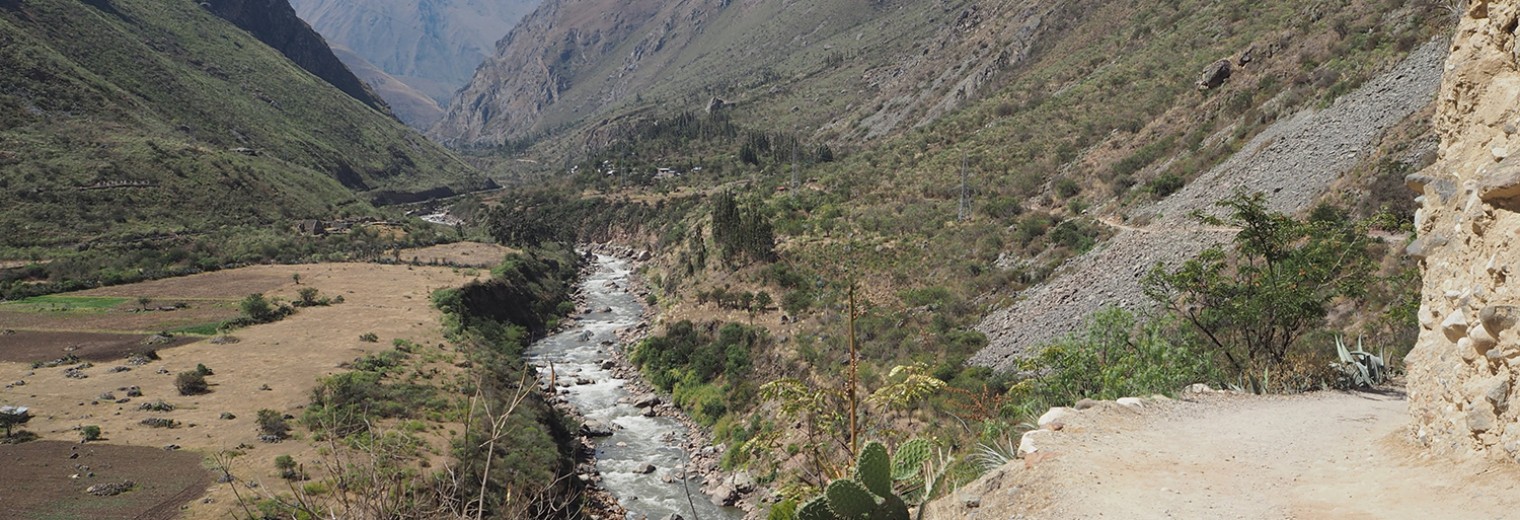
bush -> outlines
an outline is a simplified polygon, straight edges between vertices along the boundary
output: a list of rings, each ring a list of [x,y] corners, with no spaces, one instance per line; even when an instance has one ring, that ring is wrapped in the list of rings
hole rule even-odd
[[[270,436],[278,438],[285,438],[288,434],[290,428],[283,414],[274,410],[268,409],[262,409],[257,412],[257,423],[260,434],[264,436]]]
[[[239,307],[241,311],[247,319],[254,323],[267,323],[275,320],[277,316],[275,308],[262,294],[255,293],[248,296],[240,302]]]
[[[1069,405],[1082,398],[1107,399],[1175,392],[1192,383],[1214,381],[1219,379],[1212,360],[1206,352],[1193,346],[1166,320],[1157,318],[1137,327],[1135,316],[1123,309],[1111,308],[1096,313],[1087,331],[1073,334],[1043,350],[1039,356],[1024,362],[1020,370],[1041,375],[1015,384],[1011,395],[1024,406],[1026,414],[1036,414],[1051,406]]]
[[[295,460],[289,455],[279,455],[274,460],[274,465],[281,473],[281,477],[287,480],[300,480],[302,476],[298,470],[298,466]]]
[[[140,424],[153,428],[165,428],[170,429],[179,427],[179,422],[171,419],[158,417],[153,417],[151,418],[143,419]]]
[[[203,376],[214,375],[214,372],[204,364],[197,364],[195,372]]]
[[[372,332],[368,332],[360,335],[359,340],[362,342],[377,343],[379,339],[377,334]]]
[[[186,371],[178,374],[175,381],[175,387],[181,395],[194,395],[206,393],[210,390],[205,377],[200,371]]]
[[[322,301],[318,299],[319,293],[318,289],[310,287],[306,287],[298,290],[299,304],[302,306],[311,306],[320,305]]]
[[[100,427],[96,425],[86,425],[81,428],[80,431],[81,436],[84,441],[94,441],[100,439],[102,432]]]

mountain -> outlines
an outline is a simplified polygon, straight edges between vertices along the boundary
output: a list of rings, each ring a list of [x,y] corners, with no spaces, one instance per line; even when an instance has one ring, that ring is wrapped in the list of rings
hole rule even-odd
[[[144,0],[4,0],[0,6],[0,228],[9,230],[2,245],[13,247],[69,247],[78,243],[129,242],[143,237],[202,232],[227,226],[285,226],[293,220],[369,213],[372,204],[397,202],[479,189],[493,185],[472,168],[375,107],[364,103],[297,65],[284,54],[208,10],[209,4]],[[299,34],[298,20],[268,18],[273,33]]]
[[[478,65],[494,52],[494,44],[538,4],[540,0],[292,0],[297,13],[336,46],[346,48],[388,75],[435,100],[438,105],[446,104],[458,89],[468,81]],[[402,98],[413,94],[395,89],[388,90]],[[365,68],[352,60],[344,60],[354,69]],[[387,97],[388,102],[400,99]]]
[[[929,122],[976,96],[982,87],[1025,61],[1044,35],[1060,31],[1088,7],[1082,3],[1045,1],[1007,2],[988,1],[818,0],[790,2],[548,0],[513,30],[449,107],[447,116],[431,132],[438,140],[465,145],[496,145],[560,129],[566,126],[648,108],[701,110],[716,98],[759,118],[759,126],[825,132],[840,140],[874,138]]]
[[[343,47],[334,47],[333,50],[338,58],[388,104],[391,111],[405,123],[416,128],[426,128],[443,116],[443,110],[435,100],[418,90],[385,72],[351,50]]]
[[[385,103],[339,60],[322,37],[301,21],[286,0],[208,0],[202,4],[213,13],[247,31],[262,42],[279,51],[296,64],[371,107],[386,111]]]

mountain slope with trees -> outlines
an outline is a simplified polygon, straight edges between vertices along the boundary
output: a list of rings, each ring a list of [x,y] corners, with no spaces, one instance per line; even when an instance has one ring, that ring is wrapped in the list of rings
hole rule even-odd
[[[447,151],[400,124],[386,112],[367,105],[304,70],[276,50],[196,4],[119,0],[76,2],[56,0],[9,0],[0,3],[0,148],[0,227],[11,230],[0,244],[36,254],[83,244],[129,243],[150,237],[190,236],[227,226],[288,227],[295,220],[369,214],[373,205],[465,192],[492,186],[491,182]]]

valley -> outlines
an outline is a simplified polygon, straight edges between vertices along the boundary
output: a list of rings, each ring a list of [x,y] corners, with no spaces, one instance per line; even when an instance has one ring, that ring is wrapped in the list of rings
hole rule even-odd
[[[0,421],[1,517],[633,519],[1436,517],[1502,518],[1519,450],[1520,320],[1507,278],[1520,173],[1513,170],[1519,1],[1036,0],[540,0],[485,1],[218,0],[160,5],[142,0],[0,0]]]

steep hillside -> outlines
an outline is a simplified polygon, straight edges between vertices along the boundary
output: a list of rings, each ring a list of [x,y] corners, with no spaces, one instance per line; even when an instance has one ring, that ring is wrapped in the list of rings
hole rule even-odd
[[[434,99],[380,69],[361,56],[344,47],[334,47],[333,50],[339,59],[388,104],[392,112],[405,123],[416,128],[426,128],[443,116],[443,110]]]
[[[286,0],[212,0],[204,3],[205,7],[218,16],[231,22],[278,51],[303,68],[371,107],[385,112],[385,103],[365,86],[333,53],[321,36],[300,20]]]
[[[494,52],[494,45],[526,14],[539,4],[539,0],[292,0],[297,13],[336,46],[345,47],[394,78],[433,99],[440,105],[447,103],[458,89],[468,81],[478,65]],[[344,60],[353,69],[363,68],[353,60]],[[402,100],[386,96],[387,100],[399,105]]]
[[[0,228],[11,230],[0,242],[7,247],[58,247],[199,232],[228,225],[285,226],[292,219],[364,213],[371,202],[389,202],[477,189],[489,185],[475,171],[382,112],[361,103],[294,64],[283,55],[196,4],[139,0],[101,0],[85,3],[60,0],[17,0],[0,3],[0,188]]]
[[[644,111],[702,110],[714,97],[750,116],[766,127],[823,134],[831,139],[852,140],[880,136],[930,121],[977,95],[981,87],[1026,59],[1039,36],[1058,29],[1086,8],[1076,3],[1041,0],[1019,1],[937,0],[932,2],[836,0],[812,0],[804,2],[607,1],[577,2],[550,0],[511,32],[451,105],[447,117],[432,131],[437,138],[462,145],[491,146],[557,131],[589,121]]]

